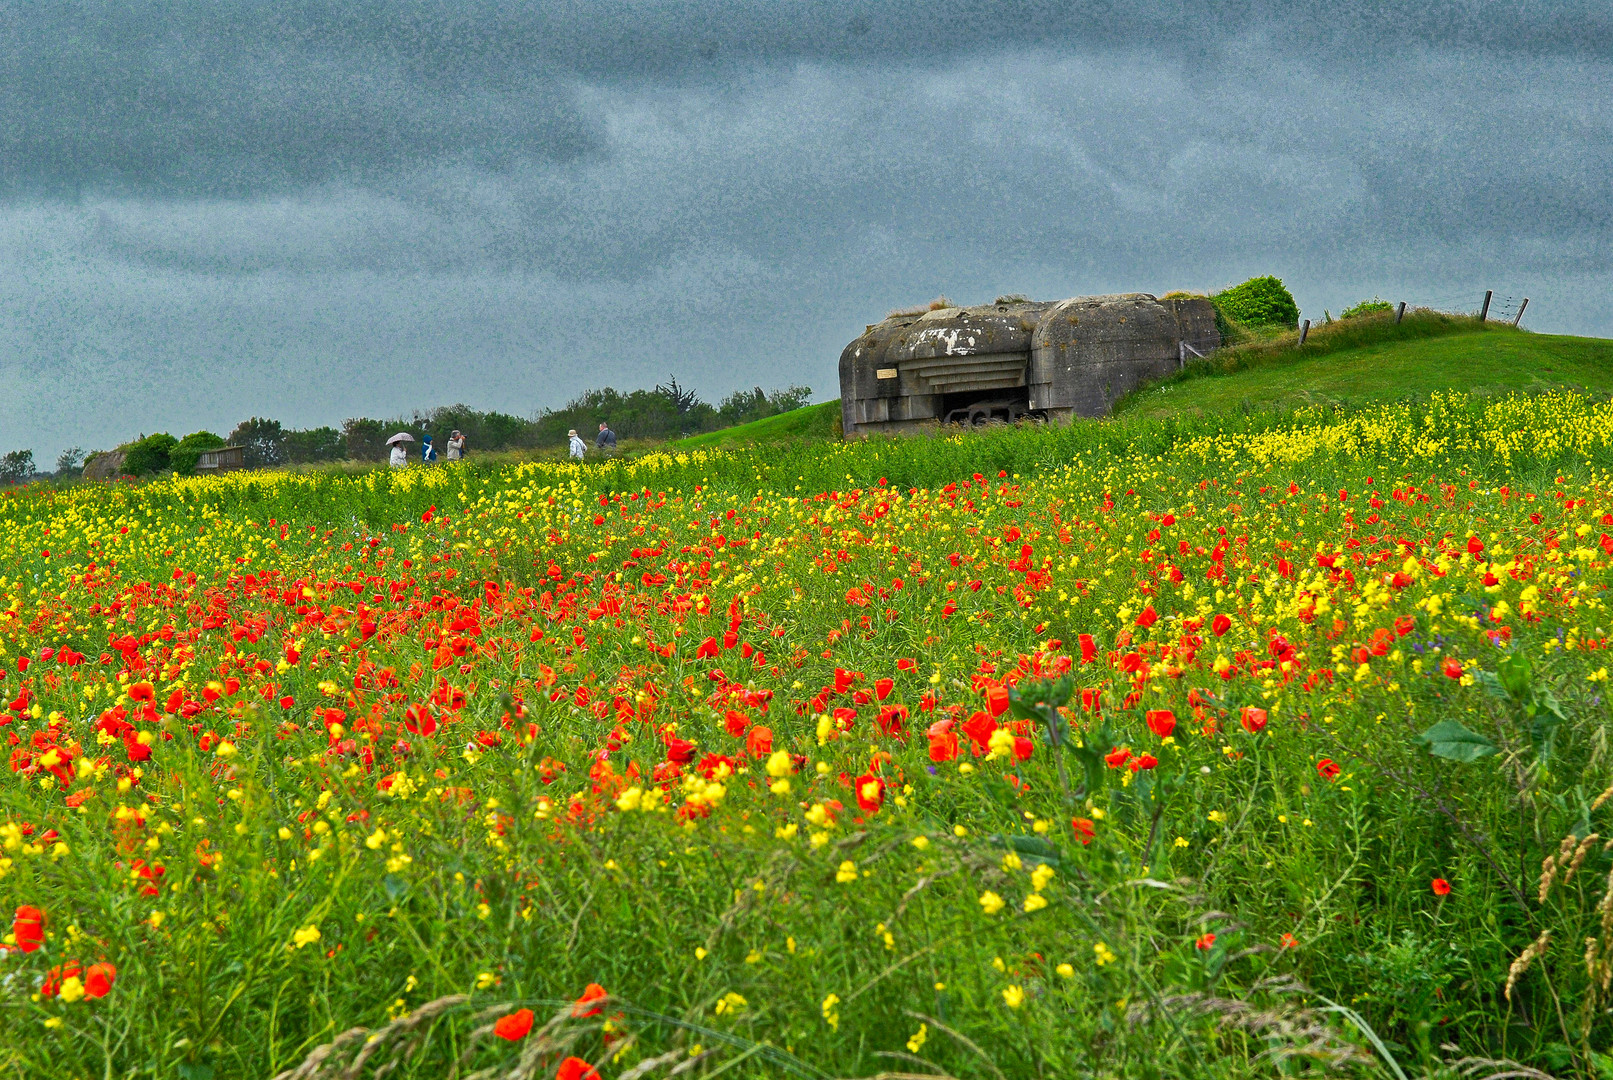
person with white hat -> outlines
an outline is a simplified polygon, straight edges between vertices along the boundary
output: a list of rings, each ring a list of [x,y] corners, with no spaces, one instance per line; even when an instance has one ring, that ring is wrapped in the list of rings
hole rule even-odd
[[[569,443],[569,457],[573,460],[580,462],[584,460],[586,450],[586,446],[575,429],[570,429],[568,433]]]

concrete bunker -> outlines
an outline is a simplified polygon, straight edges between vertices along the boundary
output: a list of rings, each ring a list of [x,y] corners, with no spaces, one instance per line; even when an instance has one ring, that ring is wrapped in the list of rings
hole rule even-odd
[[[1208,299],[1131,293],[1042,302],[1004,297],[993,304],[893,314],[844,348],[839,365],[844,436],[910,432],[938,424],[980,425],[1024,420],[1059,421],[1105,415],[1117,399],[1144,381],[1175,372],[1189,356],[1206,354],[1220,345],[1213,309]]]

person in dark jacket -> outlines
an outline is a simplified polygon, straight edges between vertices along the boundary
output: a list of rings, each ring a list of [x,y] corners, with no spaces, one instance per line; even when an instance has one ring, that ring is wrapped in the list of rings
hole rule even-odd
[[[596,439],[596,448],[603,450],[615,450],[617,443],[617,435],[606,423],[601,421]]]

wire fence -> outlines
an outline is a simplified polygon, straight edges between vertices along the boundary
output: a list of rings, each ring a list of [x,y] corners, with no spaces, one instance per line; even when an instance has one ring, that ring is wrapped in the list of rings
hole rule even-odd
[[[1396,303],[1404,302],[1407,311],[1421,308],[1453,314],[1483,315],[1487,321],[1520,324],[1530,299],[1520,295],[1506,295],[1490,291],[1476,291],[1405,295]]]

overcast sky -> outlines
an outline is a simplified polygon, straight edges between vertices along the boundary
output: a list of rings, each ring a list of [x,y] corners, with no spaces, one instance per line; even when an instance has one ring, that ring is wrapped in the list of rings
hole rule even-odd
[[[712,400],[737,387],[806,384],[831,399],[840,348],[888,310],[943,294],[966,304],[1014,291],[1045,299],[1107,291],[1211,290],[1262,272],[1282,276],[1310,317],[1369,296],[1475,307],[1485,288],[1531,301],[1525,323],[1541,331],[1613,335],[1613,6],[1598,2],[1128,2],[643,0],[518,2],[121,3],[0,4],[0,451],[32,446],[43,468],[68,444],[99,449],[150,431],[228,430],[252,414],[303,427],[458,402],[527,415],[593,385],[646,386],[673,373]]]

